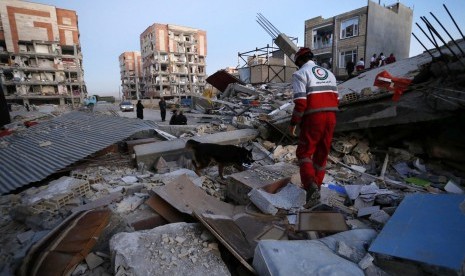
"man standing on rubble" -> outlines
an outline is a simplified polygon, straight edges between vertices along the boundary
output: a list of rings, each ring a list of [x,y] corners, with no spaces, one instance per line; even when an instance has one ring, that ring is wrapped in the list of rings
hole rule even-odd
[[[336,80],[335,76],[328,70],[315,64],[312,60],[313,54],[309,48],[300,48],[296,54],[294,59],[295,63],[300,69],[293,74],[292,80],[293,88],[293,97],[295,105],[292,116],[289,129],[291,135],[296,136],[296,125],[300,126],[299,142],[296,151],[296,155],[299,161],[301,181],[303,187],[307,193],[307,207],[315,203],[319,197],[319,190],[325,174],[325,167],[330,148],[334,130],[336,123],[336,117],[335,112],[338,111],[338,94]]]
[[[162,121],[163,122],[165,121],[166,113],[166,100],[165,102],[164,97],[161,97],[159,103],[160,113]]]

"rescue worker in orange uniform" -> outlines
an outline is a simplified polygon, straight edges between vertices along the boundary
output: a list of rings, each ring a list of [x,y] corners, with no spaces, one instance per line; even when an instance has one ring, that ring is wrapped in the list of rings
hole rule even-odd
[[[294,108],[289,128],[291,135],[296,136],[296,125],[300,126],[299,142],[296,151],[296,155],[299,161],[301,181],[303,187],[307,193],[307,208],[316,203],[319,198],[319,190],[325,174],[325,168],[336,123],[336,116],[335,112],[338,111],[338,94],[336,80],[335,76],[328,70],[315,64],[312,60],[313,54],[309,48],[300,48],[296,54],[294,60],[299,69],[294,73],[292,77]]]

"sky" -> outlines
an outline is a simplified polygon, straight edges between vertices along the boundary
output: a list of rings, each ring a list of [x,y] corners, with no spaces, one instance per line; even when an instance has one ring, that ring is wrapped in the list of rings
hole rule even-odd
[[[289,36],[298,38],[298,46],[304,46],[304,28],[305,20],[319,16],[326,18],[366,6],[369,0],[326,0],[322,1],[310,0],[281,1],[273,0],[236,0],[232,1],[216,0],[131,0],[30,0],[33,2],[56,6],[60,8],[73,10],[77,12],[83,58],[84,76],[89,94],[118,96],[118,91],[120,86],[119,55],[127,51],[140,51],[139,35],[148,27],[155,23],[180,25],[205,30],[207,34],[207,76],[221,69],[238,66],[238,53],[250,51],[272,43],[272,39],[260,26],[256,21],[257,13],[261,13],[281,32]],[[413,9],[413,23],[412,30],[429,49],[433,47],[415,24],[416,23],[425,28],[419,16],[426,16],[437,29],[441,29],[441,35],[447,36],[429,13],[433,12],[450,33],[454,39],[462,37],[443,7],[445,4],[461,29],[465,34],[465,0],[404,0],[400,3]],[[409,56],[415,56],[424,51],[422,47],[412,36]],[[389,1],[373,1],[386,5],[395,4],[396,0]]]

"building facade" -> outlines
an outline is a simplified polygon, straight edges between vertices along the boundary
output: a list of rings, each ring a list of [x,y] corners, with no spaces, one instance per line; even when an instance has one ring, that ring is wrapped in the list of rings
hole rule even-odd
[[[1,0],[0,5],[0,81],[7,101],[21,103],[52,103],[56,104],[79,103],[85,97],[86,89],[83,75],[82,58],[78,25],[78,17],[75,11],[57,8],[53,6],[15,0]]]
[[[206,84],[206,71],[207,39],[205,31],[188,27],[155,23],[149,27],[140,35],[140,39],[142,60],[142,73],[144,81],[145,97],[173,96],[184,95],[191,93],[202,93]]]
[[[292,74],[297,70],[297,66],[287,56],[283,51],[276,47],[267,45],[266,47],[258,48],[254,50],[242,53],[238,53],[238,58],[240,62],[238,66],[238,71],[240,80],[248,84],[257,85],[269,83],[288,83],[292,81]]]
[[[378,56],[381,52],[387,57],[392,53],[399,59],[409,58],[410,40],[412,28],[413,10],[398,2],[389,6],[383,6],[368,0],[368,6],[364,7],[329,18],[324,19],[320,16],[305,21],[305,39],[304,43],[305,47],[311,48],[315,56],[315,60],[320,64],[326,63],[337,76],[347,76],[346,65],[349,60],[355,63],[361,58],[364,58],[366,68],[369,68],[369,62],[374,53]]]
[[[121,86],[121,90],[123,99],[140,99],[145,97],[145,93],[143,83],[142,70],[141,53],[137,51],[127,52],[122,53],[119,57],[120,70]]]

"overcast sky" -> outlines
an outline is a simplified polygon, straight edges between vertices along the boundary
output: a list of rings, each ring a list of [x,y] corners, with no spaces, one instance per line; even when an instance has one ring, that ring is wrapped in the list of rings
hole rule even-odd
[[[117,96],[120,83],[119,63],[118,56],[125,51],[140,51],[139,35],[148,27],[154,23],[173,24],[201,29],[207,31],[207,74],[211,74],[226,67],[238,65],[238,52],[245,52],[271,44],[271,38],[256,22],[256,13],[262,13],[281,32],[293,37],[297,37],[299,46],[304,46],[304,21],[317,16],[327,18],[368,5],[366,0],[327,0],[321,1],[311,0],[281,1],[271,0],[236,0],[232,1],[216,0],[161,0],[38,0],[30,2],[42,3],[76,11],[78,15],[80,36],[84,61],[84,74],[89,94],[108,95]],[[425,16],[431,21],[435,21],[428,12],[433,12],[436,16],[447,28],[454,38],[461,37],[442,5],[446,4],[462,31],[465,32],[465,0],[405,0],[400,2],[414,10],[413,31],[430,49],[432,46],[415,25],[416,21],[423,27],[419,16]],[[410,57],[421,53],[423,49],[412,36]],[[390,5],[397,1],[380,1],[381,4]],[[435,22],[435,28],[441,28]]]

